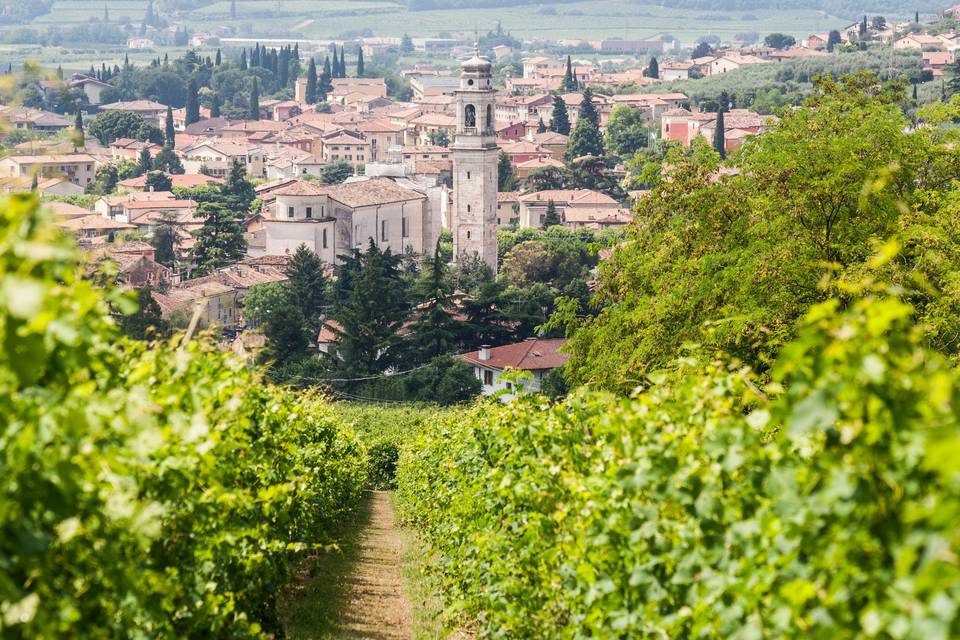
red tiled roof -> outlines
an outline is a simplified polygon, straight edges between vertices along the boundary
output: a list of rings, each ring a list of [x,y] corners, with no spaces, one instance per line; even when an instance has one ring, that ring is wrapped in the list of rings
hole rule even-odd
[[[459,357],[472,364],[501,370],[509,367],[522,370],[541,370],[558,368],[564,366],[570,358],[568,354],[560,353],[559,349],[566,343],[566,339],[530,339],[523,342],[489,348],[489,359],[480,359],[480,351],[467,352]]]

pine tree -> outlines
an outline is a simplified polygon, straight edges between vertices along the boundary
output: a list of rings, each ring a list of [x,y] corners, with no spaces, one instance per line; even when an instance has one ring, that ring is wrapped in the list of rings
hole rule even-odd
[[[215,58],[214,61],[214,65],[218,67],[221,66],[222,62],[222,57],[220,48],[218,48],[216,52]]]
[[[542,228],[545,229],[554,226],[562,225],[562,220],[559,214],[556,206],[554,200],[550,199],[548,202],[542,224]]]
[[[725,136],[725,121],[724,114],[726,107],[725,95],[721,100],[718,110],[713,145],[715,149],[722,159],[726,159]]]
[[[327,279],[324,272],[324,265],[319,256],[308,248],[305,244],[300,244],[285,268],[285,272],[288,278],[287,286],[290,288],[293,302],[300,310],[303,316],[310,335],[316,336],[321,326],[321,318],[326,300]]]
[[[152,170],[153,166],[152,158],[148,147],[144,146],[139,153],[137,167],[138,175],[142,175]]]
[[[200,120],[200,113],[199,96],[196,82],[192,79],[188,82],[187,87],[185,113],[185,122],[188,126]]]
[[[211,108],[210,112],[211,118],[219,118],[221,114],[221,107],[219,94],[214,93],[212,97]]]
[[[341,327],[335,330],[339,338],[335,356],[329,363],[347,377],[365,376],[381,373],[402,363],[403,341],[399,333],[407,316],[406,292],[400,266],[400,256],[395,255],[388,249],[381,252],[371,238],[366,252],[355,251],[343,261],[337,281],[332,316]]]
[[[571,127],[565,101],[559,95],[555,94],[553,98],[553,109],[550,122],[549,129],[551,131],[565,135],[569,135]]]
[[[245,48],[242,51],[239,64],[240,71],[246,71],[248,68],[247,60],[247,56]]]
[[[206,202],[198,206],[196,217],[203,219],[203,226],[196,232],[196,243],[193,249],[193,259],[200,274],[209,273],[215,270],[237,262],[245,256],[246,244],[239,216],[222,203]]]
[[[172,149],[175,147],[175,131],[172,111],[172,107],[168,105],[166,114],[165,123],[164,141],[167,148]]]
[[[656,57],[651,56],[649,64],[646,73],[647,77],[659,79],[659,65]]]
[[[314,59],[311,57],[308,66],[306,81],[306,92],[305,99],[307,104],[315,104],[317,101],[317,84],[316,67]]]
[[[249,107],[248,118],[252,120],[260,120],[259,89],[258,80],[255,76],[252,82],[252,86],[249,99]]]
[[[358,46],[357,53],[356,73],[357,77],[362,77],[364,74],[364,63],[363,52],[362,47]]]
[[[411,333],[415,359],[420,362],[427,362],[435,358],[455,351],[465,333],[465,324],[455,317],[459,300],[449,279],[447,266],[441,255],[441,244],[438,239],[433,256],[424,262],[423,269],[412,290],[413,298],[419,302],[413,313],[413,320],[409,327]]]

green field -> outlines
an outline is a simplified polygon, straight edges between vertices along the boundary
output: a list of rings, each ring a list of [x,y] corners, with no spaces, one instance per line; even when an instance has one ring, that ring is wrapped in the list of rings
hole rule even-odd
[[[398,36],[406,33],[416,37],[489,30],[500,20],[505,30],[520,38],[566,39],[643,38],[669,33],[686,43],[710,34],[726,39],[743,32],[769,33],[779,31],[801,36],[843,26],[848,20],[813,10],[781,11],[737,11],[679,10],[621,0],[567,3],[543,7],[535,5],[493,9],[444,10],[409,12],[403,4],[386,0],[237,0],[237,20],[229,19],[229,1],[223,0],[195,10],[167,17],[172,23],[185,22],[192,30],[207,30],[222,23],[234,26],[239,35],[261,37],[296,36],[307,38],[325,38],[366,33],[381,36]],[[28,26],[41,27],[70,26],[103,16],[103,4],[78,0],[57,0],[51,13],[40,17]],[[145,1],[107,0],[111,20],[130,19],[135,22],[144,15]]]

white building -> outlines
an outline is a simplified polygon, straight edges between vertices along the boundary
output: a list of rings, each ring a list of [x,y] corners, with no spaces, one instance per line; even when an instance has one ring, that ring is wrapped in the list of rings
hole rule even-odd
[[[504,398],[509,399],[514,388],[514,383],[506,379],[505,372],[512,370],[528,374],[525,383],[525,392],[538,392],[541,388],[543,377],[551,370],[565,366],[570,356],[558,350],[566,343],[566,339],[543,339],[531,338],[522,342],[495,347],[483,347],[479,350],[463,354],[458,357],[473,366],[475,375],[482,385],[482,393],[489,396],[501,391],[505,392]]]

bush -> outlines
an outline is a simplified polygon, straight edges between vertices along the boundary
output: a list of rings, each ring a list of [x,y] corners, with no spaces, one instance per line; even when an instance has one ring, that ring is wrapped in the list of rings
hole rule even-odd
[[[115,290],[99,291],[83,275],[72,240],[59,235],[31,197],[17,197],[0,205],[0,407],[5,419],[0,431],[0,635],[4,638],[112,637],[207,638],[265,638],[280,631],[274,598],[291,574],[292,552],[334,543],[333,530],[358,499],[366,481],[367,461],[363,446],[321,399],[265,385],[260,373],[205,341],[149,343],[120,340],[110,309],[135,310],[132,298]]]
[[[672,375],[631,400],[582,391],[552,409],[545,401],[527,397],[509,406],[485,405],[431,424],[401,449],[397,493],[403,517],[418,527],[436,557],[435,572],[451,609],[479,622],[481,637],[502,638],[949,638],[959,634],[960,483],[960,375],[941,356],[923,349],[908,306],[897,299],[867,296],[842,313],[836,300],[813,307],[798,338],[786,348],[764,393],[736,363],[685,364]]]

